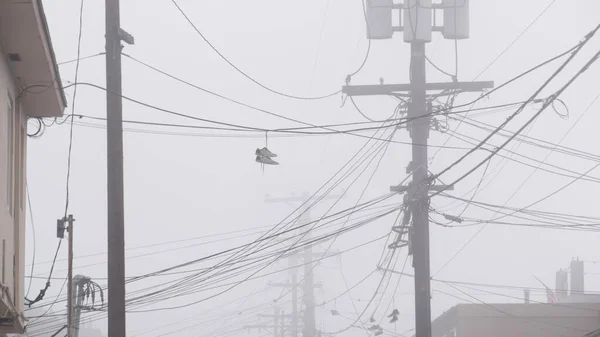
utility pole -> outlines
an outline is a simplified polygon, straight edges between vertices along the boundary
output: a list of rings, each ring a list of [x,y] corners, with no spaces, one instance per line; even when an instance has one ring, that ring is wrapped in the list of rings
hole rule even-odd
[[[84,287],[87,283],[91,281],[91,278],[81,275],[76,275],[72,280],[72,285],[70,288],[70,294],[71,298],[76,300],[75,304],[71,310],[69,310],[69,313],[72,317],[70,325],[72,332],[70,337],[79,337],[80,323],[81,314],[84,298],[85,300],[86,295]]]
[[[69,215],[66,220],[69,226],[65,228],[64,223],[65,218],[62,221],[62,228],[68,230],[68,273],[67,277],[69,290],[73,287],[73,249],[74,221],[73,215]],[[67,301],[68,312],[67,319],[67,337],[73,337],[73,293],[69,291]]]
[[[285,317],[288,317],[284,313],[278,306],[274,306],[274,314],[271,315],[267,314],[259,314],[258,318],[274,319],[272,324],[262,323],[250,325],[245,325],[244,328],[249,330],[254,329],[258,329],[259,331],[272,329],[273,337],[285,337],[285,328],[290,328],[295,324],[285,325]]]
[[[350,85],[350,77],[342,91],[349,96],[385,95],[406,97],[405,91],[410,99],[407,105],[408,115],[408,129],[412,142],[412,160],[406,168],[406,174],[412,174],[412,181],[406,186],[393,186],[390,191],[404,193],[405,218],[402,226],[393,229],[399,234],[397,240],[389,247],[395,249],[407,246],[413,255],[413,266],[415,270],[415,337],[431,337],[431,302],[430,271],[429,222],[429,191],[451,190],[454,186],[433,185],[428,168],[428,144],[429,132],[432,127],[433,99],[437,97],[453,95],[464,92],[480,91],[493,87],[493,82],[458,82],[456,75],[451,83],[426,83],[426,43],[431,42],[432,31],[440,31],[446,39],[456,40],[469,38],[469,0],[442,0],[442,4],[435,4],[430,0],[406,0],[400,4],[394,4],[392,0],[367,0],[367,38],[372,39],[391,39],[395,31],[404,33],[404,41],[411,44],[410,84]],[[437,10],[443,11],[444,26],[435,26],[435,17],[433,13]],[[392,20],[394,10],[402,11],[400,26],[393,27]],[[441,92],[428,97],[428,90]],[[408,240],[402,240],[402,234],[408,234]],[[412,226],[406,229],[412,218]]]
[[[413,173],[412,184],[414,188],[412,192],[410,209],[413,219],[413,263],[415,270],[415,300],[416,330],[420,332],[417,337],[431,337],[430,264],[429,230],[428,163],[428,149],[427,145],[431,120],[431,115],[428,114],[425,84],[426,80],[425,57],[425,42],[411,42],[411,67],[410,71],[412,88],[410,105],[408,111],[409,119],[413,119],[409,125],[410,135],[413,143],[412,148]]]
[[[303,337],[316,337],[316,323],[315,300],[314,291],[315,287],[313,273],[313,266],[312,259],[313,255],[312,246],[308,245],[304,251],[304,285],[303,289],[305,306],[304,319],[305,320]]]
[[[121,41],[131,44],[135,43],[133,37],[120,28],[120,0],[105,0],[106,21],[105,25],[106,53],[107,122],[107,206],[108,284],[108,337],[126,337],[125,286],[125,266],[124,213],[124,196],[123,147],[123,137],[121,59],[122,46]]]
[[[314,289],[321,286],[314,283],[313,268],[313,258],[315,255],[322,256],[312,251],[312,246],[308,245],[303,251],[304,269],[304,281],[301,286],[303,291],[303,299],[305,306],[305,311],[303,317],[303,337],[316,337],[316,319]],[[297,289],[299,285],[297,279],[296,268],[292,268],[292,283],[272,283],[269,285],[282,287],[291,289],[292,293],[292,337],[297,337],[299,329],[297,325],[298,321],[298,303]],[[310,195],[304,192],[302,196],[297,196],[278,198],[266,198],[265,203],[286,203],[294,207],[297,202],[303,203],[300,219],[300,223],[304,224],[308,222],[310,218],[310,213],[308,205],[310,201]],[[341,196],[333,195],[321,197],[314,197],[318,200],[339,200]],[[290,266],[297,266],[298,258],[296,255],[289,256]],[[306,233],[306,237],[309,237],[309,233]]]
[[[305,304],[304,318],[303,323],[304,327],[302,337],[309,336],[315,337],[311,333],[312,331],[316,331],[315,316],[314,289],[318,289],[322,288],[322,284],[315,284],[312,277],[307,277],[306,273],[308,264],[305,264],[304,282],[302,283],[297,282],[297,277],[290,282],[271,282],[267,285],[271,287],[276,287],[288,289],[292,292],[292,314],[290,315],[291,323],[289,327],[292,335],[298,335],[299,329],[298,324],[299,320],[297,287],[300,287],[303,292],[303,301]],[[307,258],[305,250],[304,256],[305,260]],[[311,252],[311,256],[316,254]]]
[[[298,337],[298,317],[299,319],[298,310],[298,294],[297,289],[298,283],[297,266],[298,262],[298,258],[295,254],[288,257],[288,263],[290,268],[291,278],[291,283],[269,283],[269,286],[274,287],[278,287],[286,289],[290,289],[292,297],[292,302],[291,304],[292,308],[290,318],[291,316],[291,322],[290,327],[291,337]]]

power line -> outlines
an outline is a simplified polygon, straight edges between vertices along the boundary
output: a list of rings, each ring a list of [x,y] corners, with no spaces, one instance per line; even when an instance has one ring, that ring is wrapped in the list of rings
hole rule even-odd
[[[98,57],[98,56],[102,56],[106,54],[106,52],[101,52],[99,53],[90,55],[83,57],[78,57],[74,59],[57,63],[57,65],[64,65],[72,63],[74,63],[85,60]]]
[[[455,286],[451,284],[446,284],[448,285],[456,290],[478,302],[482,305],[493,310],[503,314],[504,315],[525,321],[529,321],[527,322],[542,324],[555,327],[555,328],[568,329],[577,331],[585,333],[589,333],[591,331],[583,330],[578,328],[556,324],[549,322],[541,321],[523,317],[508,312],[501,309],[496,306],[488,304],[474,296],[469,294]]]
[[[495,155],[497,156],[525,166],[555,175],[569,178],[573,178],[577,177],[589,182],[600,183],[600,178],[595,177],[565,168],[557,165],[551,164],[511,150],[503,149],[501,150],[508,153],[508,155],[504,155],[499,152]],[[475,146],[481,141],[477,139],[457,132],[451,137],[472,145]],[[490,148],[481,147],[479,150],[491,153],[495,147],[490,144]],[[517,156],[529,161],[539,164],[537,166],[514,158],[512,156]],[[543,165],[562,171],[569,173],[571,174],[562,173],[545,168],[542,168]],[[491,183],[491,179],[489,183]]]
[[[355,71],[347,76],[346,81],[350,82],[352,77],[359,73],[364,67],[366,64],[370,55],[371,49],[371,39],[368,39],[368,44],[367,49],[365,53],[365,55],[361,64]],[[370,27],[368,22],[368,18],[366,8],[365,1],[370,1],[368,0],[360,0],[361,2],[362,8],[362,12],[364,17],[365,27],[366,25],[367,36],[371,35],[370,34]]]
[[[72,154],[73,140],[73,119],[71,119],[69,137],[68,153],[67,166],[66,189],[66,202],[64,216],[66,219],[68,212],[70,200],[70,187],[71,165]],[[78,83],[79,74],[81,47],[83,24],[83,20],[84,0],[81,0],[79,15],[79,29],[77,47],[77,57],[75,75],[74,82]],[[75,113],[77,92],[77,86],[75,86],[73,91],[72,108],[71,110],[73,115]]]
[[[235,100],[191,83],[157,68],[145,62],[139,60],[127,54],[122,54],[132,60],[175,80],[199,90],[238,105],[263,113],[282,119],[305,125],[312,128],[318,128],[335,133],[341,133],[368,139],[369,137],[348,131],[338,130],[323,126],[320,126],[294,119],[260,108]],[[449,108],[440,109],[421,117],[407,118],[397,125],[405,124],[415,119],[442,114],[443,115],[461,113],[457,111],[450,112],[450,110],[471,105],[479,101],[493,93],[536,70],[562,57],[577,48],[577,46],[551,59],[546,61],[515,77],[471,102]],[[155,110],[182,117],[205,122],[249,131],[268,132],[277,132],[277,130],[270,130],[262,128],[238,125],[232,123],[228,123],[200,118],[171,110],[162,108],[137,100],[121,95],[121,97],[132,102]],[[83,85],[106,91],[106,88],[90,83],[83,82],[70,84],[64,88],[77,85]],[[391,141],[395,143],[409,144],[405,142]],[[476,111],[471,107],[468,111]],[[449,148],[444,144],[443,148]],[[439,146],[429,145],[431,147],[437,147]],[[381,138],[377,140],[383,141]]]
[[[319,100],[329,98],[336,95],[341,93],[341,90],[328,94],[320,96],[312,97],[305,97],[292,95],[281,92],[271,88],[263,84],[252,77],[238,67],[233,63],[215,47],[197,27],[189,17],[183,10],[175,0],[171,0],[172,2],[178,10],[199,36],[203,39],[216,54],[234,69],[249,80],[264,89],[272,93],[288,98],[300,100]]]
[[[384,237],[381,237],[364,243],[353,247],[346,250],[342,252],[336,253],[318,260],[319,261],[345,253],[365,246],[381,240]],[[293,268],[298,267],[296,266],[292,267],[286,268],[285,269],[276,271],[268,274],[262,275],[260,276],[261,278],[266,276],[271,275]],[[226,284],[224,285],[220,283],[219,287],[226,286]],[[132,305],[131,300],[129,300],[129,305]],[[187,295],[192,294],[188,290]],[[137,312],[139,311],[134,311],[130,310],[128,312]]]
[[[68,213],[70,202],[70,189],[71,167],[73,140],[73,131],[74,127],[73,120],[71,120],[69,135],[68,153],[67,158],[66,191],[64,217],[65,219]],[[84,0],[81,0],[81,3],[79,11],[79,22],[77,48],[77,57],[75,75],[75,82],[78,82],[79,71],[81,52],[81,47],[83,26],[83,22]],[[62,240],[59,241],[45,287],[41,290],[39,294],[33,301],[25,298],[29,307],[34,304],[40,301],[44,298],[46,292],[50,286],[50,281],[57,257],[61,246]],[[72,113],[74,113],[77,93],[77,86],[74,90],[72,102]]]
[[[549,104],[550,103],[545,103],[543,108],[535,114],[518,131],[499,147],[498,147],[487,157],[471,170],[456,180],[453,184],[460,181],[470,174],[476,169],[492,158],[496,153],[513,139],[526,127],[542,113]],[[599,51],[595,56],[591,58],[583,68],[574,76],[554,95],[552,99],[557,97],[567,88],[590,66],[597,60],[600,55]],[[454,258],[468,246],[485,228],[485,225],[477,232],[434,274],[434,276],[438,274],[450,263],[454,260]],[[554,195],[577,180],[573,180],[571,183],[565,186],[535,203],[524,208],[528,208]],[[592,33],[588,34],[585,41],[582,43],[581,47],[600,29],[600,24]],[[589,170],[584,174],[587,174],[600,165],[600,163]],[[579,48],[569,59],[570,60],[574,57],[581,48]],[[442,192],[442,191],[434,193],[436,195]],[[504,217],[501,217],[493,220],[497,220]],[[562,68],[566,65],[565,63]],[[448,171],[445,170],[441,172]],[[489,139],[490,137],[485,138]]]
[[[544,8],[540,14],[536,16],[516,38],[499,54],[474,78],[474,80],[478,79],[482,75],[488,70],[504,55],[532,28],[539,20],[558,0],[551,0],[548,5]]]
[[[355,157],[357,157],[364,148],[368,145],[372,138],[376,136],[377,131],[350,160],[337,172],[324,184],[319,188],[317,192],[310,198],[314,197],[318,193],[328,184],[339,174],[343,171],[345,167],[349,165]],[[270,240],[266,235],[271,235],[271,229],[258,239],[254,241],[254,242],[247,246],[247,248],[251,247],[255,243],[259,243],[265,239]],[[272,228],[275,230],[282,222],[287,220],[290,216],[296,212],[295,211],[288,215],[281,223]],[[222,262],[221,264],[229,261],[236,256],[239,252]],[[295,222],[305,212],[303,212],[293,221]],[[308,201],[307,199],[300,207],[302,208]],[[277,234],[282,234],[288,231],[280,232]],[[309,210],[314,204],[307,208]],[[319,198],[322,198],[326,195],[324,195]],[[331,191],[331,187],[328,192]],[[336,187],[334,185],[332,188]]]
[[[478,145],[473,148],[439,173],[435,175],[436,179],[450,170],[461,162],[468,156],[474,152],[486,143],[490,139],[501,130],[513,119],[520,113],[523,111],[526,105],[534,101],[541,92],[550,84],[553,79],[559,75],[562,71],[575,57],[600,27],[599,25],[591,34],[587,36],[583,43],[580,43],[572,54],[544,83],[539,89],[535,91],[533,95],[524,103],[498,127],[481,141]],[[558,97],[583,71],[580,71],[577,75],[572,78],[569,82],[549,99],[545,102],[543,107],[538,111],[513,135],[505,142],[501,146],[496,148],[490,158],[504,147],[533,121],[545,110],[549,103]]]
[[[362,149],[350,160],[351,161],[359,154]],[[264,238],[264,236],[258,239],[258,241],[256,240],[253,242],[259,242],[261,241],[259,240]],[[187,265],[189,265],[189,263],[185,263],[187,264],[177,266],[177,267],[181,267]],[[171,270],[172,268],[169,269],[160,271],[162,272],[160,273]],[[368,141],[363,147],[363,148],[370,142]],[[334,177],[340,172],[339,170]],[[198,261],[193,261],[193,263],[197,262]],[[233,251],[231,249],[227,251]],[[280,232],[279,234],[284,234]],[[145,275],[148,276],[152,276],[150,275]],[[329,182],[325,183],[328,184]],[[221,252],[219,255],[222,254]],[[268,234],[268,233],[269,232],[265,233]],[[268,237],[265,238],[268,239]],[[204,259],[206,259],[205,257]],[[156,274],[155,272],[154,274]],[[333,177],[332,178],[333,180]],[[331,179],[330,180],[331,182]],[[318,191],[317,192],[318,194]],[[287,220],[287,217],[286,218]],[[284,220],[285,222],[285,219]],[[210,259],[210,256],[209,257]]]
[[[474,82],[479,78],[488,70],[520,40],[550,8],[554,5],[557,0],[551,0],[551,1],[534,20],[531,21],[528,25],[510,44],[489,63],[473,80]],[[454,132],[462,125],[462,120],[460,120],[458,124],[452,132]],[[444,144],[445,145],[449,141],[449,137]],[[437,151],[434,155],[434,159],[437,155]],[[477,102],[473,102],[473,105]]]

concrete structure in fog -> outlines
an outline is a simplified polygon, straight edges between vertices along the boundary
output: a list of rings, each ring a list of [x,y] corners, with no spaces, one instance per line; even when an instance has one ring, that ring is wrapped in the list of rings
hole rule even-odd
[[[557,299],[561,303],[600,303],[600,294],[596,293],[586,293],[585,286],[585,276],[584,261],[577,259],[571,261],[568,271],[563,269],[556,272],[556,283],[555,290]],[[570,285],[569,282],[569,277],[570,279]]]
[[[548,337],[583,337],[587,335],[592,336],[594,331],[600,330],[600,304],[589,304],[585,303],[571,304],[520,304],[462,304],[454,307],[433,321],[432,326],[432,337],[504,337],[508,336],[517,337],[543,336]]]
[[[530,300],[528,290],[525,291],[525,303],[507,304],[462,304],[454,307],[433,321],[432,326],[432,337],[478,337],[482,336],[491,337],[528,337],[533,336],[556,337],[600,337],[600,294],[590,294],[585,291],[585,279],[584,262],[574,258],[567,270],[562,269],[556,272],[556,284],[555,295],[548,288],[548,300],[555,299],[559,303],[535,303]]]
[[[62,116],[66,103],[42,5],[41,0],[29,1],[0,1],[0,93],[0,284],[0,333],[23,333],[24,325],[23,311],[24,307],[25,223],[25,190],[27,118]]]

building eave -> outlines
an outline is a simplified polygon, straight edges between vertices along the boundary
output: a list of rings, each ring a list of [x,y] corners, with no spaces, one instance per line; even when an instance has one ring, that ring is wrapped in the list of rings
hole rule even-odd
[[[49,27],[43,6],[42,0],[36,0],[37,4],[37,11],[40,17],[41,22],[44,35],[47,42],[48,50],[50,61],[54,70],[56,81],[61,102],[64,107],[68,106],[67,100],[59,70],[58,64],[51,37]]]
[[[19,99],[24,112],[31,117],[58,117],[62,116],[67,103],[49,32],[48,25],[41,0],[30,0],[28,1],[4,1],[0,3],[0,40],[5,57],[11,69],[14,78],[14,82],[17,92],[13,94]]]

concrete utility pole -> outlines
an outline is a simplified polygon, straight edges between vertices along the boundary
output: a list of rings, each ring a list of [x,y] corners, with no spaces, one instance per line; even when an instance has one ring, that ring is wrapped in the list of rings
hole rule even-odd
[[[404,226],[398,228],[398,241],[389,246],[394,249],[409,246],[413,256],[413,264],[415,271],[415,291],[416,337],[431,337],[431,309],[429,223],[429,191],[452,190],[453,186],[434,185],[428,172],[428,141],[433,111],[432,103],[433,97],[428,97],[428,90],[443,91],[434,97],[453,95],[461,92],[478,91],[493,87],[493,82],[458,82],[455,76],[452,83],[426,83],[426,63],[425,44],[431,41],[432,30],[439,31],[448,39],[464,39],[469,37],[469,0],[443,0],[442,4],[435,4],[430,0],[406,0],[400,4],[394,4],[392,0],[372,0],[367,2],[368,39],[390,39],[396,31],[404,31],[404,41],[411,44],[410,84],[373,85],[351,86],[348,82],[342,91],[349,96],[386,95],[407,96],[401,92],[407,92],[411,95],[408,107],[408,129],[412,142],[412,160],[406,170],[408,174],[412,174],[412,181],[406,186],[393,186],[390,191],[405,193],[404,201],[407,223],[412,218],[412,225],[408,232],[408,241],[402,240],[402,234],[406,233]],[[392,14],[393,10],[400,10],[404,15],[399,27],[392,27]],[[444,26],[435,27],[433,12],[437,10],[443,10]]]
[[[121,40],[129,44],[134,44],[133,37],[120,28],[120,0],[105,0],[105,15],[106,61],[107,111],[107,206],[108,284],[108,337],[126,337],[125,286],[125,265],[124,214],[124,198],[123,145],[121,57],[122,48]]]

